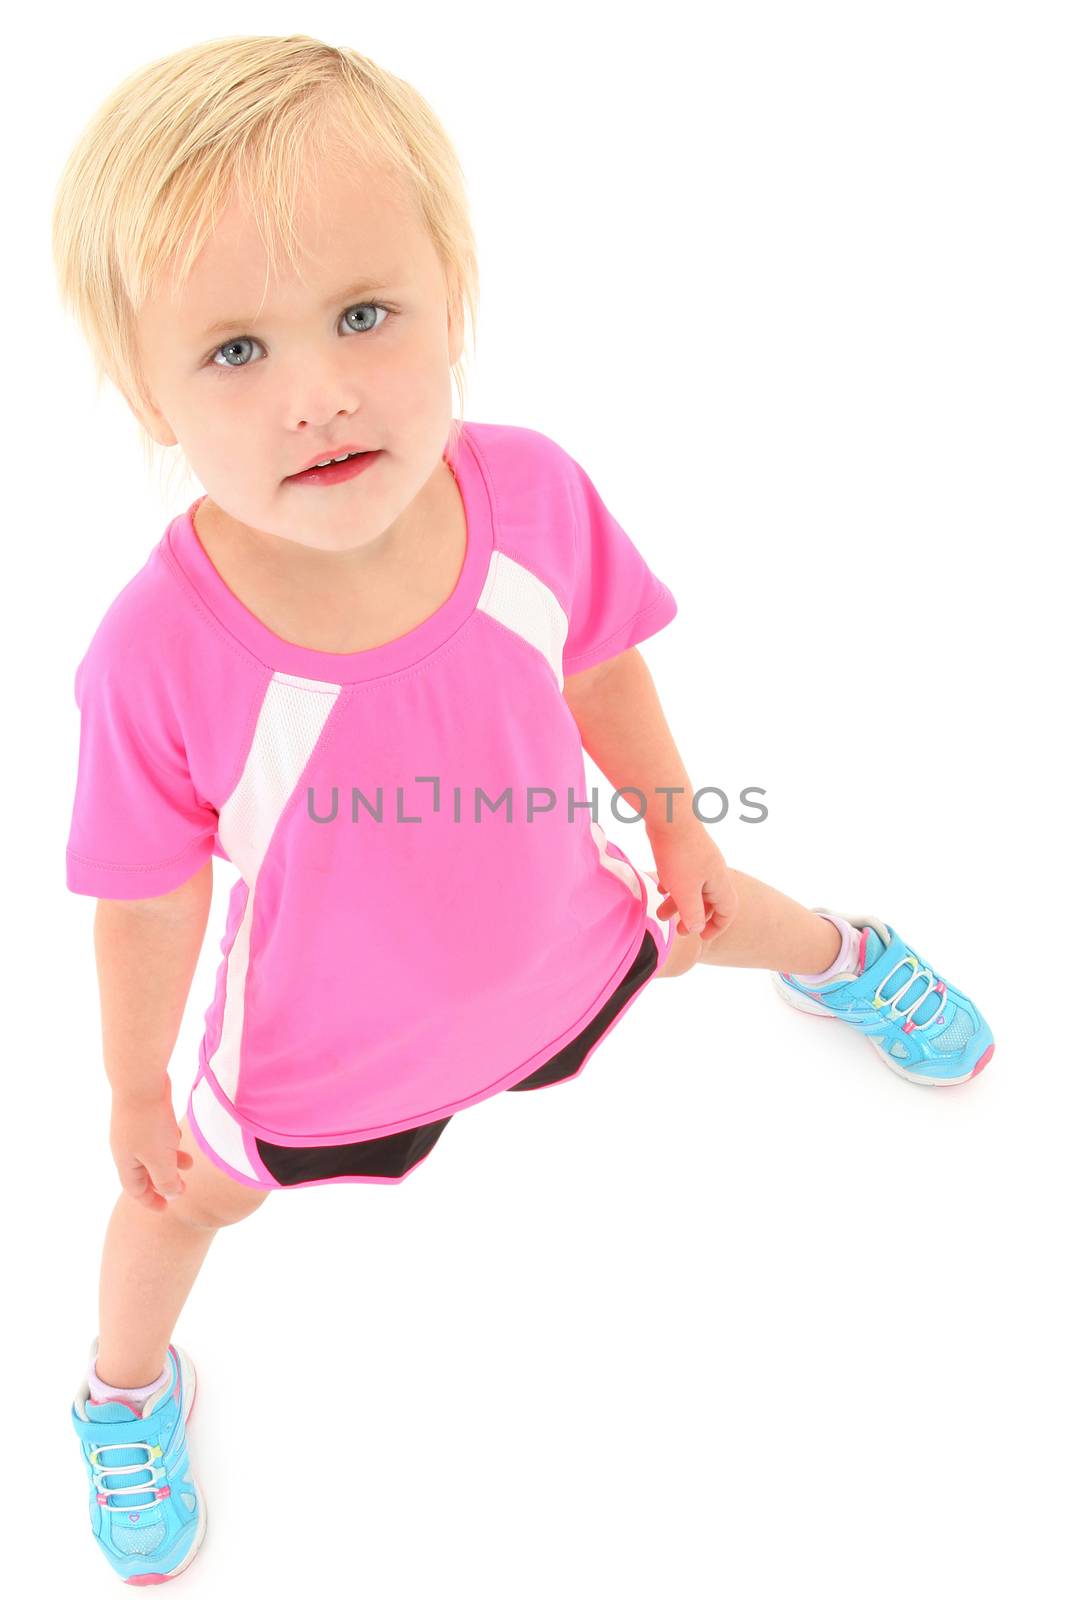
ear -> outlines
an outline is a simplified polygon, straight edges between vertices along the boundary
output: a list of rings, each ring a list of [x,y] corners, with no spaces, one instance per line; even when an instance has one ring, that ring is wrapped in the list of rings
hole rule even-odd
[[[122,389],[123,396],[134,415],[156,443],[165,446],[172,446],[178,443],[177,438],[166,419],[149,395],[134,397]]]

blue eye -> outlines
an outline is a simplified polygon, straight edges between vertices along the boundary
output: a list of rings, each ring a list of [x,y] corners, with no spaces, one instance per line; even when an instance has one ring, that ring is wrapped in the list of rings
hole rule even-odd
[[[390,308],[376,303],[362,303],[354,306],[343,314],[346,319],[351,312],[384,311],[387,317],[390,313]],[[369,328],[360,328],[356,331],[373,331],[381,325],[381,320],[377,319]]]
[[[378,316],[370,326],[359,327],[346,320],[354,313],[365,313],[369,312],[384,313],[386,318],[392,313],[394,308],[376,303],[359,303],[347,309],[341,321],[353,332],[364,333],[377,331],[385,318]],[[251,357],[245,357],[235,362],[220,361],[216,359],[219,355],[232,350],[241,345],[256,345],[260,342],[250,336],[242,336],[226,342],[215,349],[211,355],[209,363],[223,369],[235,370],[245,365],[251,364]]]

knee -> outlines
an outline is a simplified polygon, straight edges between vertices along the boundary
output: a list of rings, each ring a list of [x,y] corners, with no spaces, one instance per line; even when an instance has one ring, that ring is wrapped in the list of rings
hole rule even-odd
[[[187,1115],[180,1125],[181,1148],[193,1159],[181,1172],[185,1188],[177,1198],[168,1202],[168,1211],[175,1219],[196,1228],[214,1231],[244,1219],[260,1208],[270,1190],[243,1183],[225,1173],[210,1160],[194,1138]]]
[[[236,1194],[227,1194],[224,1200],[218,1197],[199,1196],[186,1190],[175,1199],[168,1202],[168,1215],[185,1225],[195,1229],[213,1232],[245,1219],[257,1210],[266,1198],[268,1191],[249,1188]]]

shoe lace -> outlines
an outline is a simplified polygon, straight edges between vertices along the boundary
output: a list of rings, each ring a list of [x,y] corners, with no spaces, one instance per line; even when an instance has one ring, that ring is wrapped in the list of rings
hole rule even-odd
[[[879,983],[872,997],[871,1004],[878,1010],[885,1006],[889,1006],[888,1016],[896,1022],[905,1017],[904,1032],[923,1031],[937,1021],[941,1013],[941,1007],[936,1007],[926,1021],[918,1024],[911,1018],[931,994],[946,995],[946,987],[943,981],[929,968],[920,964],[916,956],[909,952],[897,962]],[[926,989],[905,1007],[898,1007],[895,1001],[916,982],[926,982]],[[902,968],[909,969],[892,995],[886,996],[882,992],[886,984]]]
[[[145,1509],[169,1497],[171,1493],[170,1485],[166,1481],[166,1468],[162,1461],[163,1452],[160,1445],[146,1443],[126,1443],[94,1446],[89,1453],[97,1502],[105,1511],[125,1513]],[[146,1452],[146,1461],[108,1466],[99,1459],[104,1451],[126,1450],[141,1449]],[[105,1478],[112,1479],[119,1474],[148,1473],[148,1481],[123,1486],[105,1485]],[[120,1495],[150,1495],[137,1503],[111,1504],[111,1498]]]

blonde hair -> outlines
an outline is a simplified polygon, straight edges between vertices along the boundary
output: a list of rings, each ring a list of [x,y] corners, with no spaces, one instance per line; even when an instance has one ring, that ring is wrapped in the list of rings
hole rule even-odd
[[[97,396],[106,377],[126,399],[147,407],[148,395],[136,337],[136,314],[163,274],[171,270],[180,290],[215,224],[219,210],[236,194],[251,200],[272,271],[280,247],[295,272],[299,246],[294,227],[294,202],[307,164],[340,137],[341,147],[412,193],[449,281],[448,312],[475,342],[479,287],[474,238],[463,171],[446,131],[415,88],[350,48],[331,46],[307,35],[235,36],[203,42],[149,63],[122,81],[89,121],[68,160],[57,188],[52,220],[52,245],[60,298],[81,329],[94,361]],[[138,421],[147,469],[159,465],[161,447]],[[452,369],[463,416],[465,343]],[[454,443],[462,425],[453,420],[449,442]]]

